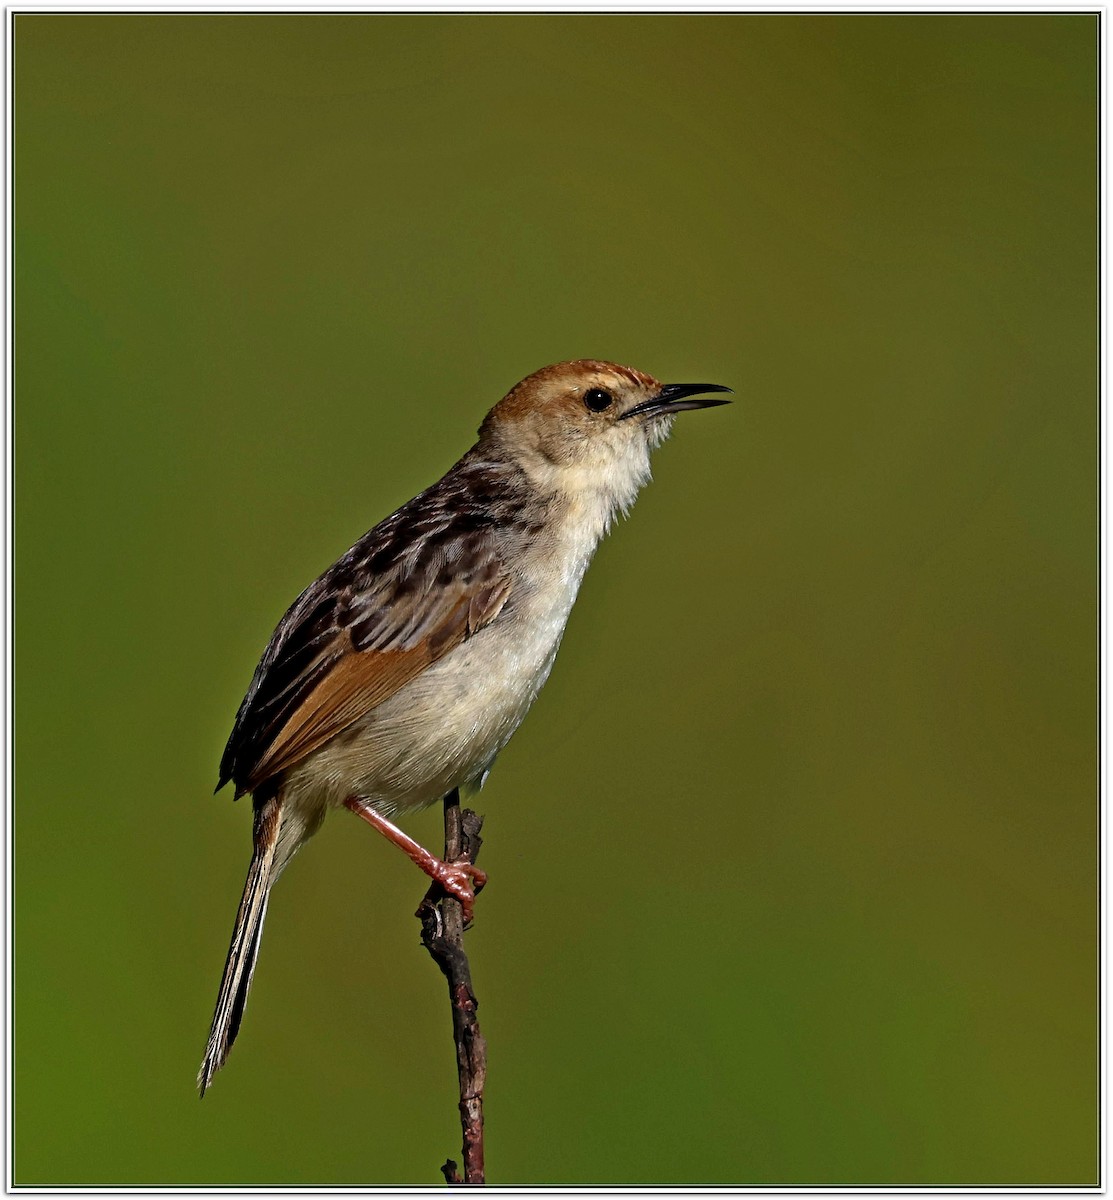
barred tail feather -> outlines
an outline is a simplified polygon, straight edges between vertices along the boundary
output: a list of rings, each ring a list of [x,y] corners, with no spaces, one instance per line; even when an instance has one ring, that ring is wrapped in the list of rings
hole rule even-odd
[[[256,962],[271,886],[275,877],[274,862],[281,822],[281,799],[273,795],[255,811],[254,850],[235,924],[216,1004],[211,1030],[197,1081],[202,1097],[216,1071],[224,1065],[239,1029]]]

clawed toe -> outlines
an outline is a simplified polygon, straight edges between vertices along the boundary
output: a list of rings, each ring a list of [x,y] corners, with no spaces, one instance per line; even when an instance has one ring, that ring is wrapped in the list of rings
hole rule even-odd
[[[462,908],[465,925],[472,922],[475,895],[487,884],[487,874],[468,862],[451,863],[439,862],[431,876],[446,894],[459,902]]]

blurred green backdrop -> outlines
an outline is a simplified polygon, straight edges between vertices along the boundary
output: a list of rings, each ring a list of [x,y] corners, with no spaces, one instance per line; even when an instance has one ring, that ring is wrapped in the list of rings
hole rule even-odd
[[[491,875],[469,943],[490,1051],[488,1160],[492,1183],[1094,1184],[1097,1171],[1096,1080],[1096,15],[19,15],[15,16],[16,432],[15,1180],[17,1184],[432,1184],[459,1143],[447,1001],[411,914],[425,886],[408,862],[352,818],[335,816],[277,887],[241,1042],[203,1104],[192,1087],[249,851],[249,808],[210,794],[223,741],[259,653],[287,602],[359,534],[441,473],[468,445],[484,410],[521,377],[551,360],[592,355],[737,388],[734,408],[687,419],[658,456],[656,480],[590,571],[551,682],[482,794]],[[408,823],[429,844],[440,840],[436,809]]]

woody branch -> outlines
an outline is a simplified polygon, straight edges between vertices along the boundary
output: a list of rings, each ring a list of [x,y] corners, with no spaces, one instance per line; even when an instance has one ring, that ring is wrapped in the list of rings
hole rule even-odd
[[[464,916],[460,902],[445,895],[437,883],[432,885],[415,913],[422,925],[421,941],[446,978],[450,999],[459,1084],[459,1106],[462,1134],[463,1178],[459,1175],[456,1163],[450,1159],[441,1168],[448,1184],[484,1184],[483,1090],[486,1076],[486,1045],[477,1020],[478,1003],[472,985],[470,966],[463,944]],[[458,790],[454,790],[444,800],[445,832],[444,862],[474,864],[482,843],[480,835],[483,818],[470,809],[461,809]]]

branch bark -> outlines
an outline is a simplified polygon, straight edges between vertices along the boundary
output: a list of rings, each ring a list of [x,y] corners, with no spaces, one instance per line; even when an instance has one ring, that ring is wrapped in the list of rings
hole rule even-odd
[[[449,993],[459,1081],[459,1107],[462,1135],[463,1178],[459,1175],[456,1163],[450,1158],[441,1169],[449,1185],[481,1185],[485,1183],[483,1114],[483,1091],[486,1074],[486,1045],[477,1020],[478,1003],[472,986],[470,966],[463,944],[464,924],[461,903],[445,895],[436,883],[432,885],[415,913],[422,925],[421,941],[446,978]],[[470,809],[461,809],[457,789],[444,798],[445,836],[444,861],[450,863],[466,862],[474,864],[482,843],[480,835],[483,818]]]

